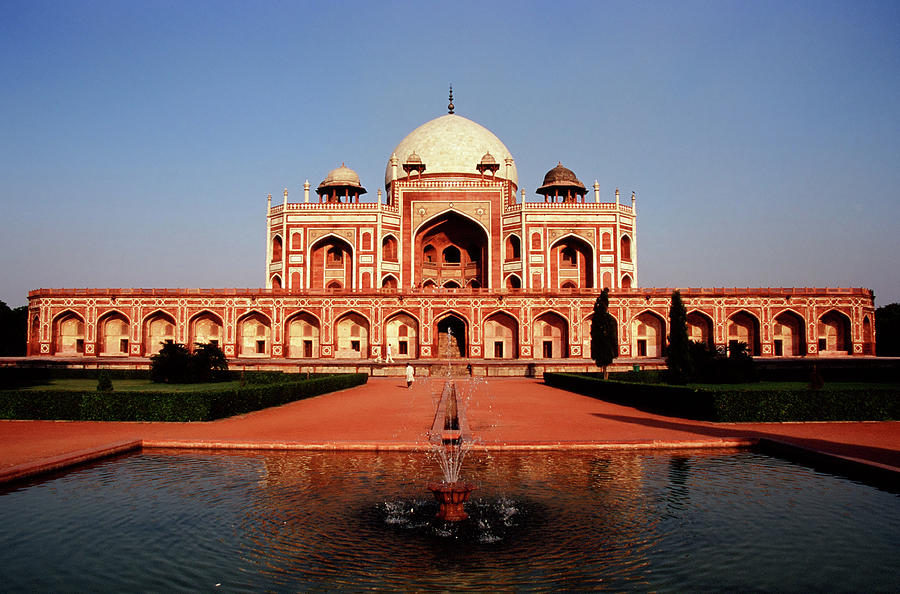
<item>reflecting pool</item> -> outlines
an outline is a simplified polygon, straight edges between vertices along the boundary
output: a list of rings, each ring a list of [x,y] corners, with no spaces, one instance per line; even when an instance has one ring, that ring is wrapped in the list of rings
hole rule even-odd
[[[466,508],[471,518],[456,525],[433,520],[437,505],[424,485],[435,478],[434,464],[422,453],[233,453],[148,450],[0,491],[0,582],[5,590],[229,590],[420,589],[723,590],[834,591],[900,590],[896,561],[900,550],[900,495],[750,451],[471,453],[463,474],[478,485]]]

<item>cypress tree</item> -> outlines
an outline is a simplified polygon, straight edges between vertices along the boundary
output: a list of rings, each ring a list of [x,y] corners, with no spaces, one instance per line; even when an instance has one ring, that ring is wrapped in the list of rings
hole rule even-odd
[[[591,328],[591,356],[597,365],[603,369],[604,379],[608,379],[608,367],[618,355],[617,323],[614,317],[608,313],[609,303],[609,288],[604,288],[594,304]]]
[[[687,333],[686,310],[681,298],[680,291],[675,290],[672,294],[669,316],[669,324],[670,330],[668,351],[667,355],[668,379],[670,383],[683,384],[693,378],[694,368],[691,354],[690,343]]]

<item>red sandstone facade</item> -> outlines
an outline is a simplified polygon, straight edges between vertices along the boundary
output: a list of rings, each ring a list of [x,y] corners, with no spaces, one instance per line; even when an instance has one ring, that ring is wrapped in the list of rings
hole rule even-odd
[[[549,171],[537,191],[541,201],[526,201],[511,154],[492,132],[451,112],[416,129],[400,143],[387,164],[384,195],[379,188],[375,202],[360,202],[365,191],[354,171],[342,165],[328,174],[311,201],[309,183],[305,183],[303,202],[289,202],[286,189],[283,204],[267,207],[266,289],[43,289],[29,292],[28,356],[145,357],[157,352],[163,342],[218,342],[228,357],[248,360],[381,359],[390,350],[393,360],[455,357],[534,360],[590,359],[589,337],[593,303],[601,288],[610,287],[610,313],[619,321],[620,357],[657,358],[664,355],[671,289],[638,289],[635,195],[624,205],[616,189],[614,201],[601,202],[599,182],[593,182],[593,201],[575,174],[560,164]],[[874,299],[868,289],[682,289],[691,337],[723,350],[735,341],[746,342],[754,355],[788,357],[874,355]]]

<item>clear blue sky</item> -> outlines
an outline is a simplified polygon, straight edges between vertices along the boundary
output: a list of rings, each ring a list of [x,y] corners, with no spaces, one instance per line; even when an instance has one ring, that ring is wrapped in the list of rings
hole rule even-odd
[[[875,289],[877,306],[900,301],[900,199],[900,2],[753,1],[565,2],[186,2],[5,0],[0,9],[0,299],[12,306],[25,304],[28,290],[43,287],[258,287],[264,284],[265,196],[279,200],[285,186],[300,201],[304,179],[314,186],[343,161],[356,170],[373,198],[392,148],[417,125],[446,113],[447,85],[453,83],[457,112],[489,128],[504,141],[517,161],[521,184],[531,199],[545,172],[561,161],[589,185],[598,178],[604,198],[637,192],[640,286],[861,286]]]

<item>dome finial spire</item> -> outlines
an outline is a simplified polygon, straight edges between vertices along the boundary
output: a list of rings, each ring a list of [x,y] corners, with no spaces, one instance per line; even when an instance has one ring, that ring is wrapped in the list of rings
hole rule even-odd
[[[449,97],[448,113],[453,115],[454,111],[453,96],[452,88],[452,84],[450,84]]]

